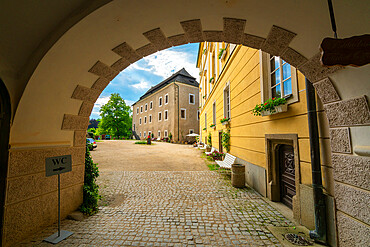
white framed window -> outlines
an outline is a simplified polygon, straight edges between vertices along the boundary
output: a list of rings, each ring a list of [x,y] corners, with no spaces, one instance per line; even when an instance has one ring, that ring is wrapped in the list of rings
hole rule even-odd
[[[169,96],[167,93],[165,96],[165,104],[166,106],[169,102]]]
[[[139,107],[137,107],[137,116],[139,113]]]
[[[214,101],[213,104],[213,115],[212,116],[213,120],[213,124],[216,124],[216,101]]]
[[[150,110],[154,109],[153,108],[153,101],[151,101],[149,107]]]
[[[142,123],[142,118],[140,117],[139,121],[139,125],[143,124]]]
[[[180,115],[181,119],[186,119],[186,109],[182,108],[181,107]]]
[[[164,130],[164,137],[168,137],[168,131],[166,130]]]
[[[159,97],[159,107],[161,107],[163,103],[162,100],[164,99],[161,97]]]
[[[144,131],[144,138],[148,137],[146,135],[146,131]]]
[[[148,123],[147,122],[147,117],[145,115],[144,120],[144,124]]]
[[[152,123],[152,115],[149,115],[149,123]]]
[[[197,114],[197,119],[199,122],[200,118],[200,111],[198,109]]]
[[[194,133],[194,129],[189,129],[189,134],[193,134]]]
[[[161,131],[159,129],[158,134],[159,139],[161,136]]]
[[[158,112],[158,121],[162,121],[162,112]]]
[[[277,56],[273,56],[267,53],[260,51],[261,81],[261,99],[262,103],[272,98],[285,98],[288,104],[294,103],[299,101],[298,89],[297,80],[297,69],[289,64],[281,58]]]
[[[194,94],[190,94],[189,92],[189,104],[195,104],[195,95]]]
[[[225,87],[224,90],[223,95],[224,93],[224,117],[226,118],[230,118],[230,82],[228,82]]]
[[[146,102],[145,107],[145,112],[147,112],[148,108],[148,104]]]
[[[143,106],[141,106],[140,109],[140,113],[144,112],[143,111]]]
[[[165,110],[164,113],[164,120],[167,121],[168,119],[168,110]]]

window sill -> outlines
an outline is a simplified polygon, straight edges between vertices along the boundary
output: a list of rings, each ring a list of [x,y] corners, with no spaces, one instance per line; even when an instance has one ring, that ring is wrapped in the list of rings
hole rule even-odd
[[[266,111],[262,111],[261,114],[261,116],[267,116],[276,114],[280,113],[287,112],[288,105],[286,104],[282,105],[280,105],[275,107],[275,112]]]

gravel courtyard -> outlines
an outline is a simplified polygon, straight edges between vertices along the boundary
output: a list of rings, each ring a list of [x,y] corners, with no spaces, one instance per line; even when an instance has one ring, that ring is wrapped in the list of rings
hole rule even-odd
[[[200,158],[200,151],[189,146],[164,143],[158,143],[152,146],[134,145],[132,141],[107,141],[98,143],[98,148],[92,152],[94,162],[98,162],[101,173],[98,181],[104,198],[99,213],[82,221],[63,220],[61,228],[75,233],[71,236],[57,245],[62,246],[186,246],[190,245],[203,246],[281,246],[279,242],[268,230],[266,226],[292,226],[291,222],[285,218],[250,188],[236,189],[231,186],[230,180],[215,171],[209,171],[205,163],[204,159]],[[27,246],[49,245],[41,240],[55,232],[56,225],[46,229],[31,241],[24,242]]]

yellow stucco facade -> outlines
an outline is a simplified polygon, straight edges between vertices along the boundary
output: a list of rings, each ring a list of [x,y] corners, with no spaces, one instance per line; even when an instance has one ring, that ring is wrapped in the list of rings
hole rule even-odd
[[[274,201],[278,201],[271,191],[272,176],[277,176],[274,164],[268,165],[270,159],[272,163],[279,161],[270,157],[275,155],[275,150],[269,150],[267,138],[276,137],[275,146],[283,139],[293,137],[290,142],[294,149],[296,167],[295,176],[296,195],[293,199],[293,207],[294,217],[307,226],[312,227],[314,223],[313,218],[309,219],[306,215],[305,202],[307,198],[311,196],[311,186],[312,182],[310,148],[307,112],[305,81],[304,75],[291,66],[292,84],[292,94],[287,100],[288,107],[286,112],[265,116],[255,116],[252,111],[255,106],[264,102],[268,97],[268,81],[271,71],[267,71],[270,65],[263,60],[270,55],[258,50],[244,46],[223,43],[203,42],[199,47],[197,66],[200,71],[200,122],[201,140],[206,143],[208,135],[212,135],[212,146],[218,149],[223,148],[220,144],[220,132],[230,130],[230,148],[229,153],[237,157],[237,161],[246,165],[246,181],[260,193]],[[316,96],[317,100],[318,121],[319,129],[322,176],[325,192],[330,199],[334,193],[332,171],[330,157],[330,143],[328,123],[320,100]],[[224,125],[219,121],[226,116],[231,118],[228,125]],[[229,89],[229,113],[227,113],[227,97],[224,92]],[[225,49],[224,54],[220,55],[221,49]],[[282,140],[281,144],[287,143]]]

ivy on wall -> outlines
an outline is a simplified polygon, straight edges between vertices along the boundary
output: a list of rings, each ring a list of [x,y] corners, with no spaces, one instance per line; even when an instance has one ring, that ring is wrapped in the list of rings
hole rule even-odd
[[[93,162],[89,149],[89,145],[93,145],[91,144],[87,144],[86,146],[85,161],[85,171],[83,191],[83,202],[81,206],[80,207],[80,211],[88,215],[92,215],[98,212],[98,201],[101,197],[99,194],[98,190],[99,186],[96,183],[96,179],[99,175],[99,172],[97,164]]]
[[[222,132],[222,144],[223,148],[227,151],[225,152],[229,152],[230,148],[230,129],[228,128],[227,130]]]

